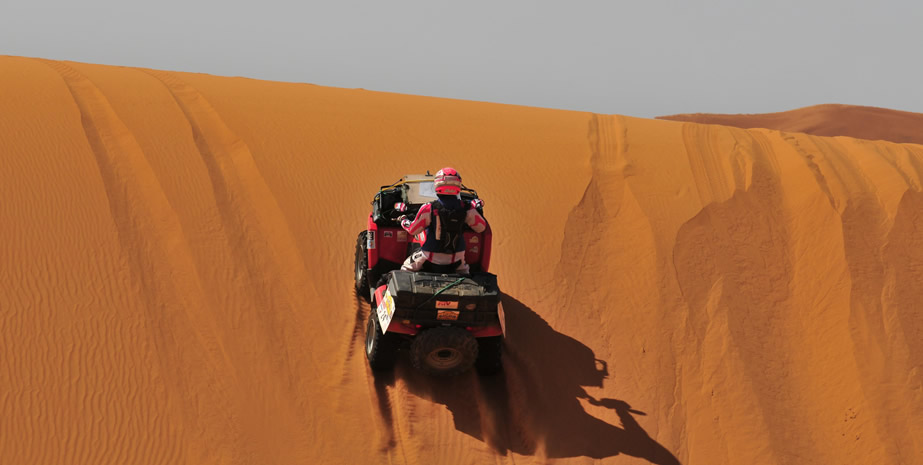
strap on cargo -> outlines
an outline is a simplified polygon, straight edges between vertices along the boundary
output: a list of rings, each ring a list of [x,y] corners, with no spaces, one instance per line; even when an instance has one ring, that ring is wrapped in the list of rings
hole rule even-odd
[[[431,296],[419,305],[417,308],[418,309],[422,308],[428,302],[443,292],[455,286],[460,283],[466,279],[466,277],[462,277],[457,280],[443,287],[438,290]]]

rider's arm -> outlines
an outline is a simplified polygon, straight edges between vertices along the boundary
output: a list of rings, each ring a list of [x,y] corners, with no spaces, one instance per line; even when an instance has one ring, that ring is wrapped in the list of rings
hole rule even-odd
[[[478,233],[482,232],[487,228],[487,223],[483,216],[478,213],[476,209],[473,208],[468,210],[466,220],[467,225],[473,230]]]
[[[407,232],[413,236],[415,236],[424,230],[428,225],[431,215],[431,204],[425,204],[420,209],[412,222],[408,219],[402,220],[401,225]]]

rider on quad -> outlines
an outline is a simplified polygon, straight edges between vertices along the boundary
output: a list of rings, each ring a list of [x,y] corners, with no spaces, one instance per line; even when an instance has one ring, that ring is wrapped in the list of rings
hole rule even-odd
[[[489,272],[492,243],[491,230],[481,213],[483,207],[476,191],[462,185],[458,171],[445,167],[435,175],[405,175],[399,182],[380,188],[373,201],[366,228],[357,238],[355,261],[357,294],[368,298],[371,304],[366,327],[365,351],[370,367],[376,371],[393,369],[398,352],[407,349],[414,367],[431,375],[454,376],[474,366],[481,375],[495,374],[502,369],[502,350],[505,333],[505,320],[496,276]],[[398,216],[402,213],[416,212],[414,220]]]
[[[447,273],[469,274],[469,268],[465,261],[465,242],[463,238],[466,225],[479,234],[487,228],[487,222],[476,210],[477,205],[463,203],[460,198],[462,184],[460,175],[454,168],[446,167],[436,173],[434,183],[437,199],[422,206],[412,222],[405,216],[400,217],[401,226],[410,234],[414,236],[421,235],[422,247],[408,257],[400,269],[406,271],[416,271],[425,270]]]

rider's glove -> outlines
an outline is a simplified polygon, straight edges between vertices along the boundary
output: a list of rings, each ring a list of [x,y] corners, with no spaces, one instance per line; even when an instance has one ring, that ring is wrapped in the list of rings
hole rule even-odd
[[[471,206],[476,209],[483,208],[483,201],[480,199],[473,199],[471,202]]]
[[[402,215],[398,217],[398,220],[402,227],[406,229],[407,228],[413,223],[408,219],[406,215]]]
[[[394,208],[396,211],[403,212],[407,211],[407,205],[402,202],[398,202],[394,204]]]

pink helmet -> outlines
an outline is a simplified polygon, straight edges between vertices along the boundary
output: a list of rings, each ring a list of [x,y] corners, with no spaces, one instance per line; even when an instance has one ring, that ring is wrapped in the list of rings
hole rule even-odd
[[[436,193],[444,195],[456,195],[460,193],[462,184],[460,175],[458,173],[454,168],[446,167],[436,172],[434,183]]]

